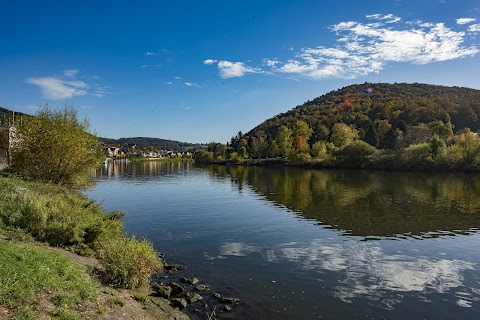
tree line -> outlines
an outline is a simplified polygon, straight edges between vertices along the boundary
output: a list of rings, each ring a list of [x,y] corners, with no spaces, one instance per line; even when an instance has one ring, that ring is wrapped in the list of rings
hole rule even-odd
[[[311,165],[325,167],[415,169],[444,169],[467,170],[480,168],[480,139],[475,131],[480,129],[477,113],[480,113],[480,90],[414,84],[412,85],[402,84],[397,85],[379,84],[367,94],[358,91],[366,85],[354,85],[318,98],[292,110],[268,120],[246,134],[240,132],[224,144],[214,142],[209,144],[207,151],[197,153],[196,159],[200,162],[242,162],[246,159],[280,158],[294,165]]]

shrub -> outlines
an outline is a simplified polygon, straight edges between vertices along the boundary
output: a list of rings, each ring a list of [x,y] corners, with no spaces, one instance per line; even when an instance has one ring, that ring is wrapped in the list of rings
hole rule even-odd
[[[372,164],[372,159],[373,155],[377,152],[376,148],[365,142],[360,140],[356,140],[342,147],[335,152],[336,160],[338,165],[346,167],[358,167],[363,168],[367,167]]]
[[[194,155],[194,160],[199,163],[213,163],[214,155],[214,153],[209,151],[203,150],[199,150],[201,151],[197,151]]]
[[[421,143],[417,144],[411,145],[404,149],[401,157],[402,161],[402,165],[407,168],[422,168],[431,167],[433,164],[433,160],[431,154],[431,148],[429,143]]]
[[[99,256],[106,270],[106,276],[109,283],[122,288],[140,288],[149,284],[151,276],[154,272],[159,271],[163,266],[161,261],[158,257],[151,243],[146,240],[139,241],[134,237],[131,238],[124,237],[112,240],[102,243],[99,249]]]
[[[304,153],[292,153],[288,155],[287,160],[289,164],[294,165],[301,165],[308,164],[311,162],[311,158],[310,154]]]
[[[91,182],[92,170],[99,166],[103,158],[102,149],[99,139],[89,132],[90,128],[87,119],[77,120],[77,112],[73,109],[66,107],[61,110],[54,110],[46,105],[33,117],[28,117],[18,129],[18,147],[12,150],[12,162],[11,169],[15,172],[30,179],[64,185],[70,187],[82,187],[87,185]]]

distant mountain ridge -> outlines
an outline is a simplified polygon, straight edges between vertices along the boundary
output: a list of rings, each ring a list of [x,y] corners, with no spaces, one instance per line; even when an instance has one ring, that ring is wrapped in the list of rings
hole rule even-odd
[[[102,143],[108,145],[117,144],[121,146],[131,146],[135,145],[142,148],[154,147],[159,150],[187,151],[206,149],[208,145],[204,144],[197,144],[164,139],[147,137],[131,137],[129,138],[122,138],[116,139],[104,138],[100,138]]]
[[[480,128],[480,90],[461,87],[452,87],[415,83],[411,84],[403,83],[366,83],[351,85],[325,94],[283,113],[277,115],[265,121],[247,133],[248,137],[256,135],[261,131],[268,135],[275,136],[279,127],[285,125],[291,128],[296,121],[305,121],[314,130],[313,137],[318,136],[316,140],[323,139],[335,123],[342,122],[349,125],[353,125],[360,130],[360,136],[364,135],[373,124],[382,121],[395,128],[401,125],[431,124],[441,121],[446,125],[450,123],[455,133],[466,127],[477,132]]]

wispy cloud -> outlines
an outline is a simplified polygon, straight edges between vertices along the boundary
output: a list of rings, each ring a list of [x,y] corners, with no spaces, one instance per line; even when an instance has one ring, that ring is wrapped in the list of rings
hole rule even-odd
[[[171,85],[174,83],[170,81],[168,82],[163,83],[167,85]]]
[[[475,21],[477,19],[473,18],[458,18],[457,20],[456,18],[456,23],[460,25],[462,25],[470,23]]]
[[[158,53],[149,51],[144,54],[147,56],[151,56],[158,55],[156,54]]]
[[[69,69],[64,71],[64,75],[68,77],[72,77],[76,76],[79,72],[79,70],[77,69]]]
[[[30,77],[25,79],[26,83],[32,84],[37,86],[41,89],[43,98],[54,100],[59,100],[68,99],[77,96],[81,96],[90,95],[98,97],[102,97],[109,93],[108,88],[100,86],[95,80],[99,80],[99,77],[82,77],[80,81],[78,77],[79,73],[78,69],[63,70],[63,76],[38,77]],[[86,81],[94,79],[91,84]]]
[[[91,95],[98,97],[102,97],[109,93],[108,88],[96,87],[92,94]]]
[[[480,32],[480,23],[477,24],[471,25],[470,25],[468,29],[468,31],[473,32]]]
[[[87,94],[86,90],[88,86],[85,82],[81,81],[66,81],[58,78],[52,77],[44,77],[42,78],[27,78],[25,81],[28,83],[36,85],[40,87],[42,91],[43,97],[46,99],[59,100],[71,98],[75,96],[82,96]]]
[[[175,76],[174,79],[177,80],[181,80],[182,78],[178,76]]]
[[[191,82],[185,82],[184,84],[189,87],[199,87],[199,85],[195,83]]]
[[[312,79],[340,78],[351,79],[382,71],[393,63],[426,64],[463,58],[476,55],[480,52],[477,42],[471,41],[467,34],[475,34],[480,31],[480,23],[461,28],[462,24],[471,23],[473,18],[461,18],[457,20],[459,30],[448,27],[443,23],[416,21],[404,21],[399,17],[393,14],[372,14],[366,16],[366,21],[344,21],[333,25],[328,29],[337,36],[334,46],[321,45],[294,50],[294,56],[284,60],[267,58],[263,59],[263,69],[252,66],[247,66],[242,62],[218,61],[219,77],[226,78],[241,77],[248,73],[271,73],[295,75]],[[213,59],[207,59],[203,64],[214,64]]]

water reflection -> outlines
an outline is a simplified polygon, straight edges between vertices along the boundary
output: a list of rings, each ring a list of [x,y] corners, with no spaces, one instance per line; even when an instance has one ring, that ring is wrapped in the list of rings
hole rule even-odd
[[[310,270],[339,272],[340,278],[335,288],[335,296],[345,302],[352,303],[354,298],[363,297],[379,303],[377,305],[387,309],[392,309],[395,304],[402,301],[402,293],[409,292],[416,292],[418,300],[422,298],[421,293],[445,293],[461,286],[463,290],[470,290],[464,287],[463,274],[466,270],[474,270],[475,263],[460,260],[434,259],[425,257],[402,254],[386,254],[379,245],[350,241],[345,244],[330,244],[320,239],[316,239],[306,246],[298,246],[294,244],[285,244],[267,252],[269,261],[280,261],[285,259],[296,263],[303,269]],[[466,299],[461,299],[463,306],[469,306]]]
[[[105,168],[98,184],[89,194],[112,210],[124,210],[127,231],[140,237],[145,236],[173,262],[188,265],[186,276],[195,275],[223,294],[240,298],[242,302],[234,311],[236,317],[244,319],[311,319],[315,318],[356,319],[451,318],[476,319],[480,310],[479,199],[480,183],[477,175],[432,174],[313,170],[281,168],[229,167],[222,166],[199,168],[187,163],[148,162],[144,163],[118,164]],[[192,319],[200,317],[192,311]],[[232,314],[224,313],[225,318]]]
[[[144,176],[159,175],[166,175],[180,172],[180,171],[192,169],[193,162],[189,160],[183,160],[181,161],[149,161],[127,162],[107,162],[100,168],[95,171],[95,178],[108,178],[124,176],[136,176],[140,175]]]
[[[216,176],[229,177],[241,193],[247,183],[260,195],[268,200],[297,212],[305,218],[317,220],[323,224],[342,231],[346,235],[362,236],[366,239],[375,239],[375,237],[388,237],[417,236],[424,238],[461,234],[478,233],[480,224],[480,176],[475,174],[445,174],[368,172],[341,170],[307,170],[291,168],[271,168],[231,166],[210,167],[210,172]]]

